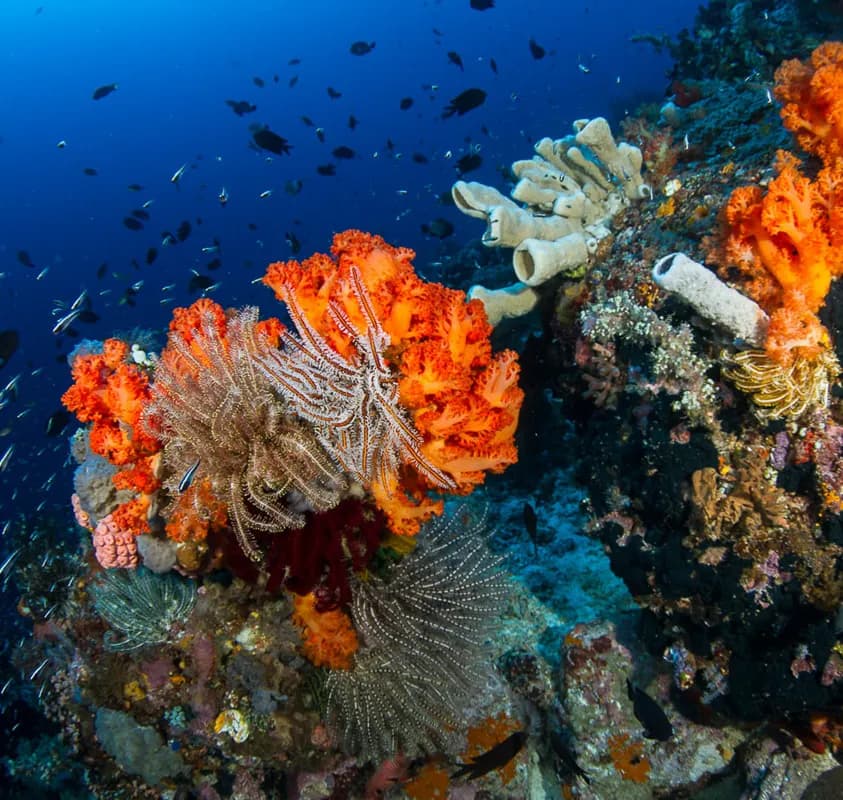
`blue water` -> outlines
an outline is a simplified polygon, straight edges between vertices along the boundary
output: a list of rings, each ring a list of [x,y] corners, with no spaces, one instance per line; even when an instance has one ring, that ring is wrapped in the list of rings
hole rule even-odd
[[[21,348],[0,372],[0,387],[19,373],[18,397],[0,411],[0,454],[14,441],[16,450],[0,480],[0,522],[41,502],[65,504],[71,470],[64,468],[66,441],[45,437],[44,425],[70,380],[64,357],[77,340],[52,334],[54,300],[69,303],[86,288],[100,322],[73,326],[83,337],[104,338],[117,329],[166,327],[173,305],[161,305],[163,285],[175,282],[175,304],[188,305],[190,268],[202,271],[221,283],[212,296],[224,305],[260,304],[265,315],[278,310],[269,290],[251,283],[270,261],[291,257],[286,232],[301,240],[301,257],[329,247],[332,232],[356,226],[417,250],[420,269],[446,248],[453,250],[479,235],[476,223],[437,201],[457,177],[455,161],[475,147],[484,164],[468,178],[503,187],[500,168],[529,155],[535,139],[567,134],[574,118],[605,115],[613,122],[642,101],[664,97],[669,60],[628,39],[634,33],[674,34],[692,23],[696,3],[658,0],[635,4],[613,0],[563,4],[538,0],[500,0],[491,11],[473,11],[467,2],[338,2],[280,3],[275,0],[147,0],[135,4],[101,0],[7,1],[0,4],[0,73],[3,87],[0,120],[0,327],[20,331]],[[291,155],[275,155],[250,148],[252,123],[265,124],[292,143]],[[449,99],[474,86],[488,92],[485,104],[461,117],[441,118]],[[453,222],[456,233],[444,242],[423,235],[421,225],[438,216]],[[142,231],[127,230],[121,220],[148,200],[151,218]],[[162,232],[175,230],[184,219],[194,227],[190,238],[174,246],[161,247]],[[204,266],[214,257],[201,252],[217,238],[223,266],[209,274]],[[224,100],[254,102],[258,110],[238,118]],[[142,279],[133,308],[118,302],[128,286]],[[356,57],[348,49],[357,40],[377,43],[370,53]],[[355,159],[338,161],[330,152],[341,144],[354,149]],[[119,89],[94,102],[93,89],[114,82]],[[325,131],[324,144],[300,119],[304,114]],[[531,37],[548,52],[542,60],[532,58],[528,44]],[[294,197],[283,191],[289,180],[302,180],[304,189]],[[336,176],[318,176],[316,166],[335,162]],[[459,52],[465,71],[448,62],[447,51]],[[47,497],[40,487],[52,472],[59,472]],[[143,262],[149,247],[160,250],[153,266]],[[177,186],[169,178],[186,162],[185,175]],[[231,197],[225,208],[216,199],[223,185]],[[25,249],[35,266],[25,267],[16,256]],[[410,110],[398,108],[403,97],[415,100]],[[338,100],[327,96],[328,85],[343,94]],[[355,131],[346,125],[351,114],[360,121]],[[414,163],[413,153],[423,154],[428,163]],[[103,279],[95,272],[107,261]]]

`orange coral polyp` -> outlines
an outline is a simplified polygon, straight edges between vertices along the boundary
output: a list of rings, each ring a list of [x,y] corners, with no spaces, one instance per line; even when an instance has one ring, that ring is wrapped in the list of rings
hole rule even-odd
[[[292,619],[302,630],[302,648],[305,655],[315,666],[333,669],[350,669],[353,656],[359,645],[356,633],[348,615],[339,609],[320,612],[316,609],[316,596],[312,593],[302,596],[294,595],[294,613]]]

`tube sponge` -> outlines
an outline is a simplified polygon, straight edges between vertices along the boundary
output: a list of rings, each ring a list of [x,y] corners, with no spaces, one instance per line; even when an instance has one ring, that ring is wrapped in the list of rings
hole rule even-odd
[[[676,294],[695,309],[702,317],[723,327],[735,337],[757,347],[764,346],[770,319],[757,303],[721,281],[715,274],[704,266],[677,252],[667,255],[656,262],[652,272],[653,280],[664,290]]]

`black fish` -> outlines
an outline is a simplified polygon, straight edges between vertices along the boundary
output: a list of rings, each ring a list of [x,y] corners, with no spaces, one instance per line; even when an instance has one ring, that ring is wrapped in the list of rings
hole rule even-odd
[[[464,72],[464,68],[462,60],[459,54],[455,51],[450,51],[447,53],[448,61],[451,63],[459,67]]]
[[[340,146],[333,149],[332,153],[336,158],[341,159],[351,159],[355,157],[355,152],[350,148],[346,146]]]
[[[550,734],[550,741],[551,747],[556,757],[556,771],[558,776],[566,783],[571,782],[580,776],[588,785],[590,781],[585,771],[578,764],[576,760],[576,754],[558,729],[553,729]]]
[[[451,236],[454,232],[454,226],[448,221],[440,217],[433,220],[429,223],[425,223],[421,225],[422,232],[429,236],[435,237],[441,240]]]
[[[477,88],[471,88],[461,93],[452,99],[442,115],[442,118],[448,118],[455,114],[461,116],[483,104],[487,96],[486,92]]]
[[[537,516],[535,510],[529,502],[525,502],[523,508],[523,515],[525,527],[530,538],[533,543],[536,557],[538,557],[538,545]]]
[[[187,220],[183,220],[180,224],[176,232],[176,236],[180,242],[184,242],[189,236],[192,230],[191,224]]]
[[[429,163],[429,159],[422,153],[414,152],[411,157],[413,162],[419,164],[425,164]]]
[[[147,251],[145,259],[145,264],[149,265],[153,264],[157,258],[158,252],[156,248],[150,247]]]
[[[299,79],[297,75],[291,78],[288,82],[288,87],[290,88],[294,87],[297,83]]]
[[[99,321],[100,317],[96,313],[89,309],[84,309],[76,318],[77,321],[88,323],[95,323]]]
[[[475,10],[482,11],[490,9],[494,7],[494,0],[470,0],[470,7]]]
[[[139,221],[133,217],[124,217],[123,222],[124,226],[129,229],[135,231],[139,231],[143,229],[143,224]]]
[[[303,185],[303,181],[296,179],[292,179],[285,182],[284,189],[285,193],[294,196],[301,192]]]
[[[476,153],[468,153],[456,161],[456,168],[459,174],[459,176],[478,169],[482,164],[482,157]]]
[[[468,780],[474,780],[494,770],[504,766],[518,754],[527,739],[527,731],[517,731],[484,753],[470,759],[470,763],[459,765],[459,769],[451,775],[452,779],[467,776]]]
[[[194,292],[203,291],[207,289],[215,283],[214,279],[209,276],[198,274],[193,274],[188,284],[188,292]]]
[[[494,58],[491,58],[489,64],[490,62],[490,67],[495,74],[497,74],[498,70],[496,62]]]
[[[315,131],[317,138],[321,143],[325,143],[325,133],[324,128],[319,127]]]
[[[535,40],[531,38],[529,41],[529,48],[533,58],[537,60],[541,60],[546,54],[546,50],[535,42]]]
[[[150,219],[150,214],[146,210],[142,209],[134,209],[131,213],[132,216],[138,219],[146,221]]]
[[[205,267],[209,270],[215,270],[219,268],[222,264],[221,259],[217,257],[211,260]]]
[[[4,367],[17,350],[19,346],[20,340],[18,331],[13,329],[0,331],[0,368]]]
[[[92,99],[97,100],[104,98],[109,95],[113,92],[118,89],[118,84],[114,83],[105,85],[99,87],[93,92]]]
[[[298,254],[301,249],[301,243],[293,232],[286,232],[285,237],[286,241],[290,248],[293,255]]]
[[[413,98],[409,97],[404,97],[406,98],[402,98],[399,104],[400,110],[407,110],[412,107],[414,102]]]
[[[333,176],[336,174],[336,170],[335,165],[331,164],[327,164],[325,165],[320,165],[316,167],[316,170],[319,175],[326,176]]]
[[[64,409],[60,409],[51,414],[47,420],[45,428],[45,434],[49,437],[54,437],[60,435],[71,419],[71,414]]]
[[[360,56],[365,55],[372,51],[375,46],[375,42],[368,43],[363,41],[355,41],[350,47],[350,52],[355,55]]]
[[[294,59],[290,59],[287,63],[292,66],[297,65],[301,63],[301,59],[299,58],[292,58]]]
[[[291,146],[286,139],[276,134],[267,128],[258,131],[253,134],[253,139],[256,145],[262,149],[278,154],[289,154]]]
[[[251,231],[254,231],[258,230],[258,226],[254,223],[251,222],[247,224],[247,228]]]
[[[128,185],[129,190],[134,192],[138,192],[142,191],[144,187],[142,185],[135,183]]]
[[[262,89],[265,85],[265,81],[261,78],[256,76],[252,78],[253,83],[258,87]]]
[[[355,115],[350,115],[348,121],[348,125],[349,129],[353,130],[357,127],[358,123],[358,120],[353,116]]]
[[[253,112],[257,110],[257,106],[245,100],[236,101],[228,99],[224,103],[229,106],[236,115],[241,116],[245,114]]]
[[[91,177],[99,175],[98,174],[98,172],[95,168],[87,167],[83,169],[83,173],[87,176],[91,176]]]
[[[314,125],[313,121],[307,116],[302,115],[304,116],[300,116],[300,121],[301,119],[302,123],[309,127],[313,127]]]
[[[328,94],[331,99],[337,99],[342,96],[341,92],[340,92],[329,86],[326,90]]]
[[[97,269],[96,274],[97,279],[101,279],[105,277],[107,270],[107,262],[103,262]]]
[[[660,705],[641,689],[633,686],[631,682],[627,677],[628,698],[633,702],[634,714],[644,727],[644,737],[666,742],[673,734],[673,727]]]
[[[31,259],[27,251],[23,250],[19,250],[16,255],[18,262],[24,266],[30,268],[35,268],[35,265]]]

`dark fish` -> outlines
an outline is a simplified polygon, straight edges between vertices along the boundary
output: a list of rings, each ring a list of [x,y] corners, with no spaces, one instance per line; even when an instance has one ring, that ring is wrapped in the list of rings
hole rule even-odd
[[[209,276],[198,274],[192,274],[192,275],[188,284],[188,292],[194,292],[203,291],[214,285],[215,281]]]
[[[673,727],[660,705],[641,689],[633,686],[631,682],[627,677],[628,698],[633,702],[634,714],[644,727],[644,737],[666,742],[673,734]]]
[[[97,269],[96,274],[97,279],[101,279],[105,277],[107,270],[107,266],[108,268],[107,262],[103,262]]]
[[[321,143],[325,143],[325,133],[324,128],[319,127],[315,131],[317,138]]]
[[[18,331],[13,329],[0,331],[0,368],[4,367],[17,350],[19,346],[20,340]]]
[[[570,783],[579,776],[589,785],[590,781],[584,770],[577,764],[575,752],[565,739],[559,730],[555,729],[550,732],[550,744],[553,751],[557,758],[556,769],[557,775],[566,783]]]
[[[517,731],[481,755],[471,758],[469,763],[459,765],[459,769],[451,775],[452,779],[467,776],[468,780],[474,780],[494,770],[504,766],[518,754],[527,739],[527,731]]]
[[[409,97],[405,97],[401,99],[399,104],[400,110],[407,110],[412,107],[414,102],[413,98]]]
[[[276,134],[267,128],[258,131],[253,134],[253,139],[256,145],[262,149],[278,154],[290,154],[291,145],[286,139]]]
[[[425,164],[429,163],[429,159],[422,153],[414,152],[411,157],[413,162],[419,164]]]
[[[288,87],[290,88],[294,87],[297,83],[299,79],[297,75],[291,78],[288,82]]]
[[[479,168],[482,164],[482,157],[476,153],[468,153],[456,161],[456,168],[460,176]]]
[[[489,64],[490,62],[490,67],[495,74],[498,74],[498,68],[496,62],[494,58],[491,58]]]
[[[190,236],[192,229],[190,222],[186,220],[181,222],[176,231],[176,236],[179,242],[183,242]]]
[[[535,42],[535,40],[531,38],[529,41],[529,47],[532,57],[537,60],[541,60],[546,54],[546,50]]]
[[[523,508],[523,516],[525,527],[530,538],[534,545],[535,555],[538,558],[538,546],[537,515],[533,507],[529,502],[525,502]]]
[[[494,7],[494,0],[470,0],[470,7],[475,10],[482,11],[490,9]]]
[[[459,67],[464,72],[464,68],[462,60],[459,54],[455,51],[449,51],[447,54],[448,61],[453,64]]]
[[[144,187],[142,185],[135,183],[128,185],[129,190],[134,192],[138,192],[142,191]]]
[[[355,151],[350,148],[346,146],[340,146],[333,149],[332,153],[336,158],[341,159],[351,159],[355,157]]]
[[[284,192],[292,196],[296,195],[301,192],[303,186],[303,182],[298,179],[292,179],[286,181],[284,187]]]
[[[153,264],[157,258],[158,252],[155,247],[150,247],[147,251],[145,259],[145,264],[149,265]]]
[[[487,96],[486,92],[477,88],[471,88],[461,93],[452,99],[441,116],[447,119],[455,114],[461,116],[483,104]]]
[[[197,459],[187,470],[178,485],[178,491],[180,494],[186,491],[191,485],[198,469],[200,465],[201,459]]]
[[[258,226],[254,223],[251,223],[251,222],[247,224],[247,228],[251,231],[256,231],[258,230]]]
[[[150,214],[146,210],[142,209],[134,209],[131,213],[132,216],[138,219],[146,221],[150,219]]]
[[[360,56],[365,55],[372,51],[375,46],[375,42],[368,43],[363,41],[355,41],[350,47],[350,52],[355,55]]]
[[[286,241],[290,248],[293,255],[298,254],[301,249],[301,244],[299,240],[293,232],[286,232],[285,237]]]
[[[326,176],[333,176],[336,174],[336,170],[335,165],[331,164],[327,164],[325,165],[320,165],[316,167],[316,170],[319,175]]]
[[[280,79],[278,74],[274,74],[273,76],[273,80],[276,84],[278,83]]]
[[[139,231],[143,229],[143,224],[138,220],[133,217],[124,217],[123,222],[124,226],[129,229],[135,231]]]
[[[358,123],[358,120],[353,116],[355,115],[350,115],[348,121],[348,125],[349,129],[353,130],[357,127]]]
[[[313,121],[307,116],[301,116],[300,119],[302,123],[309,127],[313,127],[314,125]]]
[[[99,175],[97,169],[89,167],[87,167],[83,169],[83,173],[87,176],[91,176],[91,177]]]
[[[432,236],[439,239],[444,239],[450,236],[454,233],[454,226],[448,221],[443,218],[436,218],[429,223],[425,223],[421,225],[422,232],[429,236]]]
[[[19,250],[16,256],[19,263],[26,267],[31,268],[35,268],[35,265],[31,259],[27,251],[23,250]]]
[[[264,88],[265,84],[265,81],[260,77],[254,76],[252,80],[254,84],[255,85],[260,88]]]
[[[219,268],[222,264],[221,259],[217,257],[211,260],[205,267],[210,270],[215,270]]]
[[[389,137],[386,141],[385,146],[387,150],[392,151],[393,151],[395,146],[391,139]]]
[[[82,322],[89,323],[95,323],[99,321],[100,317],[96,313],[89,309],[83,309],[78,315],[75,319]]]
[[[230,107],[235,114],[239,116],[256,111],[257,110],[257,106],[245,100],[236,101],[229,99],[225,100],[225,104]]]
[[[292,66],[297,65],[301,63],[301,59],[299,58],[293,58],[288,61],[288,65]]]
[[[99,100],[104,98],[119,88],[117,83],[113,83],[98,87],[93,93],[92,99]]]
[[[329,86],[326,90],[328,94],[331,99],[337,99],[342,96],[341,92],[340,92]]]
[[[58,411],[54,411],[47,419],[47,423],[44,429],[44,433],[48,436],[58,436],[67,426],[71,418],[70,414],[61,407]]]

